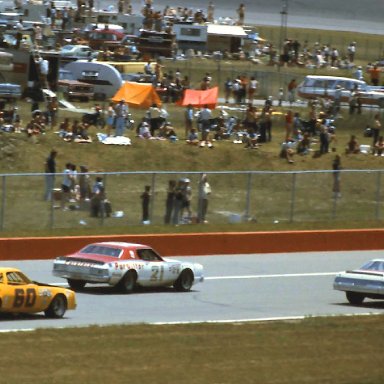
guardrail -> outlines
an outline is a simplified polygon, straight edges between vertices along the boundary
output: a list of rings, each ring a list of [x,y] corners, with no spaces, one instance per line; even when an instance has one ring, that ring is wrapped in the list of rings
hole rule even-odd
[[[205,233],[183,234],[132,235],[56,237],[44,238],[14,238],[0,239],[0,260],[19,260],[52,259],[58,256],[70,254],[93,242],[106,241],[121,241],[145,244],[151,246],[164,256],[185,256],[243,254],[306,252],[352,251],[357,250],[378,250],[384,248],[384,229],[370,229],[367,230],[301,231],[261,232],[229,233]]]

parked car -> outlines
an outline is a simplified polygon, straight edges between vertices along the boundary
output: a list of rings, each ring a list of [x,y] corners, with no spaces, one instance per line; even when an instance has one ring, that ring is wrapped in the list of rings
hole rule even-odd
[[[117,287],[123,292],[128,293],[134,290],[135,286],[149,287],[172,286],[179,291],[189,291],[195,283],[204,281],[203,268],[201,264],[167,258],[162,257],[150,247],[145,245],[121,242],[101,242],[88,245],[71,255],[58,257],[54,260],[53,275],[67,279],[69,285],[74,289],[82,289],[86,283],[105,283]]]
[[[94,87],[90,84],[85,83],[74,80],[63,80],[58,82],[63,91],[63,95],[66,99],[70,101],[76,99],[83,101],[91,101],[94,97]]]
[[[76,308],[76,299],[75,292],[66,288],[53,286],[31,281],[30,279],[19,270],[15,268],[4,267],[0,269],[0,312],[11,313],[33,313],[44,312],[47,317],[60,318],[64,316],[67,309],[71,310]]]
[[[377,299],[384,300],[384,259],[373,259],[357,269],[338,273],[334,281],[333,287],[336,290],[344,291],[349,302],[354,305],[361,305],[365,298]]]
[[[20,84],[6,83],[0,83],[0,99],[7,99],[7,100],[20,98],[22,93]]]
[[[96,58],[98,54],[98,52],[96,52],[88,46],[84,45],[66,45],[61,48],[60,52],[60,56],[66,58],[71,57],[69,58],[80,59],[89,59]]]
[[[16,12],[0,12],[0,29],[11,29],[15,27],[19,22],[19,21],[22,17],[22,15]]]
[[[311,99],[319,97],[328,97],[332,99],[335,97],[336,90],[340,88],[341,90],[341,102],[348,102],[351,96],[352,92],[356,89],[362,104],[373,105],[377,105],[381,108],[384,108],[384,88],[369,86],[366,82],[352,78],[329,76],[322,76],[308,75],[299,85],[297,89],[299,96],[305,99]]]
[[[92,49],[97,50],[102,50],[110,47],[114,47],[119,46],[121,42],[125,35],[124,33],[116,30],[108,29],[96,29],[91,31],[90,31],[88,35],[89,45]]]

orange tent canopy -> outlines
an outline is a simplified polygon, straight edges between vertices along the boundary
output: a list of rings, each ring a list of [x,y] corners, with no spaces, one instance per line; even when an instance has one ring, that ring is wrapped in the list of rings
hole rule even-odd
[[[185,90],[182,101],[177,102],[178,105],[184,106],[191,105],[195,107],[202,107],[206,105],[210,108],[215,108],[217,104],[218,96],[218,91],[219,91],[218,87],[216,87],[206,90],[193,90],[189,89]]]
[[[112,98],[111,100],[115,102],[120,102],[123,98],[129,106],[141,108],[148,108],[154,104],[156,104],[159,106],[162,104],[160,98],[157,93],[152,84],[145,84],[133,82],[124,82],[120,88]]]

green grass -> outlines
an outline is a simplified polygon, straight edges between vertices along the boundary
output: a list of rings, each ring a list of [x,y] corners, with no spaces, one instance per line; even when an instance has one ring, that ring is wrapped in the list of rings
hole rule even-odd
[[[14,236],[28,234],[41,236],[68,233],[119,233],[123,231],[145,233],[149,231],[172,232],[185,231],[306,229],[381,226],[382,181],[377,173],[344,173],[342,180],[343,198],[335,206],[331,197],[332,179],[330,174],[313,174],[301,175],[294,181],[292,175],[254,175],[250,182],[247,175],[209,175],[213,191],[210,203],[209,226],[187,226],[167,228],[162,225],[166,186],[169,179],[184,176],[184,172],[251,171],[307,171],[330,170],[333,153],[319,157],[297,156],[294,164],[289,164],[278,156],[284,136],[283,117],[276,115],[273,124],[273,141],[255,150],[247,150],[228,141],[216,142],[213,150],[189,147],[182,139],[175,143],[156,141],[146,141],[136,138],[133,131],[127,132],[133,143],[132,147],[104,146],[96,141],[96,128],[91,128],[92,144],[79,144],[63,142],[52,129],[34,141],[21,134],[0,134],[1,151],[0,173],[30,173],[43,172],[45,159],[52,147],[58,150],[58,172],[62,171],[66,162],[87,165],[92,172],[116,172],[165,171],[177,173],[153,176],[140,174],[116,176],[107,175],[107,192],[114,209],[125,211],[125,218],[100,221],[89,218],[86,211],[64,212],[50,209],[50,205],[42,201],[44,177],[18,177],[2,179],[0,192],[3,222],[2,236]],[[312,71],[302,68],[281,68],[269,67],[263,63],[256,65],[249,62],[223,60],[220,64],[210,59],[196,59],[191,61],[177,62],[165,61],[165,72],[179,67],[182,73],[190,75],[193,87],[198,85],[205,71],[213,73],[213,82],[222,83],[227,76],[233,77],[239,73],[250,75],[256,72],[261,81],[260,99],[269,94],[275,95],[279,86],[293,76],[299,80]],[[371,139],[363,137],[363,129],[372,122],[374,110],[368,109],[360,116],[351,117],[346,113],[337,121],[336,152],[342,154],[342,169],[375,170],[380,171],[383,167],[382,159],[368,155],[344,156],[344,147],[350,135],[355,133],[361,144],[371,144]],[[357,63],[377,58],[382,50],[382,42],[379,36],[336,32],[295,29],[288,28],[289,37],[308,41],[309,45],[328,42],[342,49],[352,37],[358,46]],[[155,185],[152,227],[140,226],[140,196],[145,184]],[[180,139],[184,137],[184,109],[168,103],[167,108]],[[249,202],[250,222],[237,225],[229,224],[228,214],[242,214],[246,211],[247,185],[252,189]],[[258,32],[278,46],[279,28],[260,27]],[[20,101],[19,108],[24,125],[29,121],[30,105]],[[196,212],[198,174],[191,176],[194,192],[193,208]],[[81,115],[60,110],[59,121],[66,117],[77,118]],[[326,70],[317,73],[351,75],[346,71]],[[295,207],[291,205],[292,182],[296,183]],[[138,122],[144,114],[144,110],[131,110]],[[299,108],[303,118],[307,118],[308,108]],[[85,218],[87,222],[86,228],[78,223]],[[231,111],[238,116],[243,116],[241,111]],[[93,107],[80,102],[79,107]],[[316,142],[313,146],[315,152],[320,146]],[[283,114],[286,109],[274,107]],[[60,175],[55,186],[60,187]],[[1,194],[6,190],[6,200]]]
[[[32,384],[62,384],[74,381],[84,383],[114,383],[151,384],[174,383],[203,384],[210,383],[231,384],[235,383],[264,384],[302,383],[381,384],[384,371],[382,363],[382,338],[376,336],[384,333],[383,316],[361,317],[309,318],[297,322],[225,324],[169,325],[160,326],[138,325],[65,329],[45,329],[29,332],[1,334],[0,345],[3,352],[0,370],[2,382],[10,384],[26,381]]]

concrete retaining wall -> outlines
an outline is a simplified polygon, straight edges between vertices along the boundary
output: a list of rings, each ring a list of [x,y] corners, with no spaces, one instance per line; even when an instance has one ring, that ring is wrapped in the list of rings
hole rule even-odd
[[[146,235],[85,236],[79,237],[16,238],[0,238],[0,260],[19,260],[52,259],[58,256],[73,253],[89,243],[101,241],[122,241],[146,244],[154,248],[163,256],[213,255],[228,254],[271,253],[296,252],[327,251],[372,250],[384,249],[384,229],[369,229],[366,230],[301,231],[267,232],[223,233],[166,234]]]

